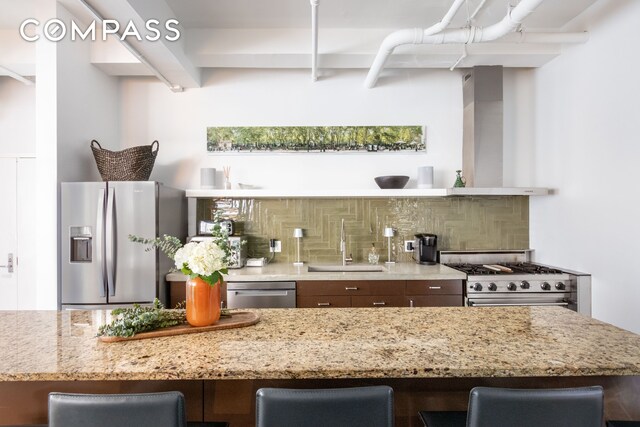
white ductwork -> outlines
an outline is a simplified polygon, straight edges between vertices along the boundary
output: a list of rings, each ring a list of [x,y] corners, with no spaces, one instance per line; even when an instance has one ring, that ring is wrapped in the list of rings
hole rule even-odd
[[[486,42],[495,40],[517,30],[525,18],[539,6],[543,0],[523,0],[511,10],[507,14],[500,22],[484,28],[473,26],[466,28],[446,30],[449,21],[445,23],[445,18],[451,18],[461,3],[456,0],[447,14],[440,23],[426,29],[407,29],[394,32],[388,35],[383,41],[364,83],[366,88],[373,88],[388,58],[398,46],[406,44],[465,44]],[[572,34],[566,37],[561,33],[544,33],[539,36],[535,34],[520,35],[517,41],[522,41],[526,38],[527,42],[556,43],[571,42],[579,38]]]
[[[316,81],[318,77],[317,72],[318,43],[318,20],[317,11],[319,3],[319,0],[310,0],[311,10],[312,37],[312,57],[311,76],[313,81]]]
[[[375,58],[365,82],[365,86],[369,88],[373,87],[388,58],[396,47],[405,44],[420,44],[424,43],[424,38],[443,31],[449,24],[464,1],[465,0],[456,0],[450,8],[441,21],[426,29],[419,28],[399,30],[388,35],[383,41]]]

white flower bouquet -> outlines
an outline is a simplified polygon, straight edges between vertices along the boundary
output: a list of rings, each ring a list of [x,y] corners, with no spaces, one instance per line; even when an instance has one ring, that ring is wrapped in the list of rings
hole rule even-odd
[[[198,243],[196,242],[191,242],[178,249],[174,255],[175,266],[185,274],[192,278],[199,277],[211,285],[213,285],[222,279],[222,274],[227,274],[228,260],[228,252],[213,240]]]

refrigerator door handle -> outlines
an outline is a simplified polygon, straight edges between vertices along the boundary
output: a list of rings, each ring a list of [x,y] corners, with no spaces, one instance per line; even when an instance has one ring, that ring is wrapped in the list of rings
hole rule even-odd
[[[96,227],[95,236],[96,234],[96,262],[99,268],[98,280],[100,291],[100,297],[106,297],[104,271],[105,273],[104,256],[104,201],[105,191],[103,188],[99,193],[97,204]]]
[[[107,194],[107,201],[105,234],[106,236],[105,242],[106,254],[107,284],[109,296],[115,296],[116,288],[116,279],[115,274],[117,266],[116,246],[117,248],[116,234],[115,201],[115,188],[109,188]]]

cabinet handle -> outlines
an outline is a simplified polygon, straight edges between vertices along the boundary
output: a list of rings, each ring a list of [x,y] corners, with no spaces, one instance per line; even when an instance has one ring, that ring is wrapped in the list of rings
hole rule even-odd
[[[360,288],[356,287],[345,287],[345,290],[357,290]]]
[[[376,306],[384,306],[387,304],[383,301],[381,302],[373,302],[373,305]]]
[[[438,290],[442,288],[441,286],[430,286],[427,288],[431,289]]]
[[[319,302],[318,301],[317,306],[330,306],[330,303],[328,302]]]

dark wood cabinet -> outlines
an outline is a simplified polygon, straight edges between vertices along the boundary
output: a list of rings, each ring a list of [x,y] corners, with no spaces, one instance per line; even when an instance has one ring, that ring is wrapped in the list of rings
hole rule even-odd
[[[336,281],[297,281],[297,307],[301,308],[324,307],[398,307],[463,306],[463,286],[461,280],[373,280],[369,281],[357,280],[340,280]]]
[[[324,296],[315,295],[311,296],[297,296],[296,306],[300,308],[320,308],[351,307],[351,297],[347,296],[326,295]]]
[[[404,306],[404,297],[401,295],[379,295],[374,296],[355,296],[351,298],[352,307],[400,307]]]
[[[370,282],[366,281],[357,281],[298,281],[297,283],[296,292],[298,296],[323,296],[330,295],[341,296],[364,295],[370,295]]]
[[[412,307],[435,307],[464,306],[463,291],[463,285],[461,280],[410,280],[406,282],[405,295],[405,305]]]

